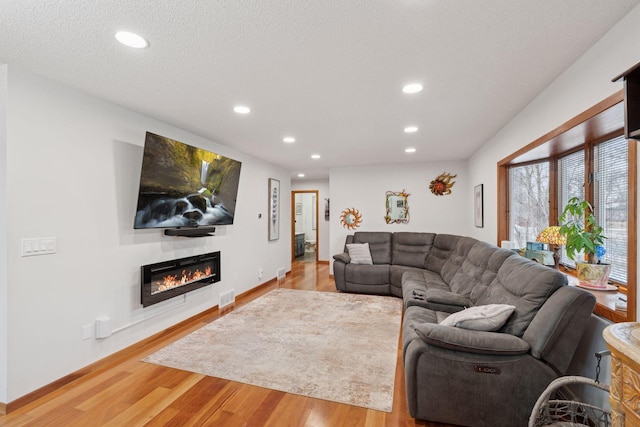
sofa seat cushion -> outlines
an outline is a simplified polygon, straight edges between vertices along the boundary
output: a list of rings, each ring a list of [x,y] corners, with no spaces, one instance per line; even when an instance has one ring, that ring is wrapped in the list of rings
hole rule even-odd
[[[434,288],[449,291],[449,287],[439,274],[426,270],[412,270],[404,273],[401,279],[403,291],[417,289],[419,290],[434,289]]]
[[[437,290],[443,292],[449,292],[449,287],[438,274],[427,270],[411,271],[405,272],[402,276],[402,295],[405,308],[411,306],[416,305],[426,307],[438,311],[442,310],[450,313],[460,310],[463,306],[452,309],[444,305],[434,305],[426,303],[424,299],[424,294],[429,290]]]
[[[436,311],[423,308],[424,307],[412,306],[406,308],[403,317],[402,331],[403,355],[407,345],[413,340],[419,338],[416,332],[416,328],[420,325],[426,323],[432,323],[436,324],[440,321],[444,320],[448,315],[448,313],[440,313]]]
[[[509,319],[499,331],[521,337],[540,308],[556,290],[567,284],[567,277],[558,271],[518,256],[513,256],[506,259],[500,268],[495,279],[474,305],[501,304],[507,304],[515,306],[515,310]]]
[[[416,326],[416,334],[424,341],[429,344],[448,349],[470,353],[474,353],[500,355],[517,355],[526,354],[530,348],[529,344],[525,341],[512,335],[495,332],[476,331],[431,323],[424,323]]]
[[[465,329],[483,331],[497,331],[503,326],[514,310],[516,306],[504,304],[491,304],[471,307],[455,313],[443,320],[440,325],[451,326]]]
[[[416,274],[419,279],[417,280],[421,281],[423,277],[423,269],[419,268],[404,266],[394,265],[390,265],[390,282],[391,286],[401,290],[403,285],[402,283],[403,277],[405,273],[410,274]],[[402,297],[402,292],[397,295]]]
[[[387,285],[389,282],[389,277],[390,265],[386,264],[379,265],[363,265],[350,263],[345,266],[345,277],[347,282],[368,285]]]

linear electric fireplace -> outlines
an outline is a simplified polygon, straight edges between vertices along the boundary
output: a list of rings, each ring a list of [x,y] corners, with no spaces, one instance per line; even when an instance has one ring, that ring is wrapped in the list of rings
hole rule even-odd
[[[177,296],[203,287],[216,282],[220,281],[220,251],[206,254],[147,265],[141,267],[142,273],[141,300],[142,305],[146,307]]]

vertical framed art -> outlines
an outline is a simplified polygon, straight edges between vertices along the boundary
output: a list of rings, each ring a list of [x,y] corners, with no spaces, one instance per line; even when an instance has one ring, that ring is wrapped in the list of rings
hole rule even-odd
[[[483,184],[479,184],[474,187],[474,219],[475,227],[483,228]]]
[[[280,180],[269,178],[269,192],[268,196],[269,202],[269,210],[268,233],[268,241],[279,240],[279,223],[280,215],[279,217],[280,195]]]

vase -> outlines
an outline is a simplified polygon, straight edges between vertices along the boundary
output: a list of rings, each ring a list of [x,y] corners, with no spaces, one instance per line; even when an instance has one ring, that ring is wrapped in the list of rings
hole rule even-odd
[[[579,282],[588,286],[605,288],[607,286],[611,268],[611,264],[600,264],[580,263],[576,263],[577,274]]]

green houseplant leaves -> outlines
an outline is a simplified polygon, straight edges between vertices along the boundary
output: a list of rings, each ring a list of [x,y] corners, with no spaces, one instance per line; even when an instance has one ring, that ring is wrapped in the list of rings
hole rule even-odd
[[[567,203],[559,219],[561,226],[560,231],[566,238],[565,248],[568,257],[576,262],[575,256],[581,253],[587,256],[588,262],[593,264],[598,263],[597,253],[597,247],[603,245],[606,238],[603,234],[603,228],[599,226],[593,213],[593,208],[590,203],[577,197],[572,197]]]

